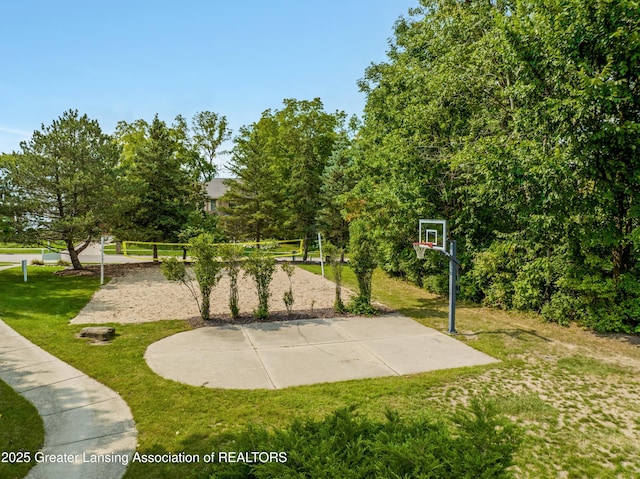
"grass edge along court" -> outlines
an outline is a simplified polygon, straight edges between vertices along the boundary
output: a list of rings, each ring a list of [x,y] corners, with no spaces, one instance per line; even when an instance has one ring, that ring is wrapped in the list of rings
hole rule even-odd
[[[351,381],[275,390],[236,391],[187,386],[158,377],[147,366],[143,358],[146,348],[157,340],[190,328],[184,321],[162,321],[137,325],[116,325],[118,336],[109,346],[97,347],[75,337],[81,327],[68,324],[99,286],[97,278],[53,276],[53,267],[30,267],[30,283],[22,283],[19,270],[0,271],[0,317],[25,337],[118,392],[131,407],[138,430],[139,453],[144,454],[186,453],[202,455],[217,451],[234,451],[234,442],[250,424],[272,430],[285,427],[295,418],[321,419],[346,406],[355,407],[360,414],[380,419],[391,409],[403,417],[443,417],[470,403],[473,398],[483,396],[523,429],[524,437],[510,472],[517,478],[576,477],[637,477],[640,473],[640,404],[638,400],[640,359],[637,337],[620,335],[597,335],[574,326],[568,328],[541,322],[537,316],[486,309],[471,305],[458,305],[458,338],[479,350],[500,359],[501,363],[400,377]],[[373,285],[375,299],[426,325],[442,331],[446,329],[446,299],[435,297],[416,287],[376,272]],[[211,477],[211,470],[204,465],[131,463],[125,478]],[[354,278],[348,270],[343,274],[346,285],[354,288]],[[320,267],[304,266],[317,273]]]

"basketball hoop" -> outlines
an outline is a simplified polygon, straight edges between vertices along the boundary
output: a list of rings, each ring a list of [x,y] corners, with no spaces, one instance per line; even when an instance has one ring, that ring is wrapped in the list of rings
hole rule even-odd
[[[414,241],[413,246],[418,258],[420,259],[424,259],[425,251],[428,249],[433,249],[434,244],[431,242],[415,242]]]
[[[458,274],[458,262],[456,252],[456,241],[448,239],[447,232],[447,225],[446,220],[430,219],[418,219],[418,241],[413,243],[414,249],[419,259],[424,259],[425,251],[428,249],[437,251],[443,254],[449,258],[449,320],[448,331],[451,335],[456,333],[455,322],[456,289]],[[447,242],[449,246],[449,251],[447,251]]]

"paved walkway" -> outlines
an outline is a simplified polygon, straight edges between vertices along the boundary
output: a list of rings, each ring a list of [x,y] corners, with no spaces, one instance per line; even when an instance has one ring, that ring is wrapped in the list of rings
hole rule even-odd
[[[72,458],[72,462],[55,463],[42,461],[35,465],[28,475],[27,479],[118,479],[123,476],[137,445],[137,432],[129,407],[118,394],[38,347],[20,335],[0,320],[0,378],[34,404],[43,420],[45,431],[45,442],[41,452],[46,457],[65,454]],[[94,463],[90,462],[93,458],[104,461]],[[112,459],[108,463],[103,459]],[[38,451],[30,451],[34,455]]]
[[[161,376],[191,385],[233,389],[278,389],[293,386],[356,379],[413,374],[434,370],[493,363],[497,360],[468,346],[450,336],[429,328],[401,315],[387,315],[373,318],[356,317],[352,318],[314,319],[201,328],[176,334],[150,345],[144,356],[151,369]]]
[[[35,260],[42,261],[42,254],[1,253],[0,254],[0,263],[14,263],[19,265],[22,260],[27,260],[28,264]],[[79,254],[80,261],[84,264],[97,263],[101,262],[101,255],[100,251],[101,247],[99,243],[93,243]],[[149,261],[149,259],[134,258],[122,255],[112,254],[104,254],[104,260],[105,264],[135,263]],[[61,259],[70,263],[70,257],[68,251],[61,251]],[[54,261],[49,264],[57,263]]]

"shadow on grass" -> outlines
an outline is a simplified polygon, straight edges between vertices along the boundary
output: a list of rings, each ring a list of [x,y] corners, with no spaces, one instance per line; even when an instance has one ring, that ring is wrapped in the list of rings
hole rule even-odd
[[[507,336],[513,339],[523,341],[527,341],[532,338],[548,343],[553,341],[540,335],[534,330],[529,330],[518,328],[513,329],[499,329],[488,331],[482,331],[470,333],[459,333],[459,336],[471,338],[494,335]]]
[[[221,466],[219,452],[234,451],[233,441],[237,434],[223,432],[215,437],[214,442],[211,442],[211,437],[203,434],[191,434],[180,440],[179,450],[170,450],[158,443],[137,449],[137,461],[130,463],[125,478],[151,477],[155,478],[178,477],[185,479],[206,479],[211,478]],[[203,444],[211,446],[203,450]]]
[[[604,333],[593,331],[590,332],[598,338],[617,341],[629,344],[629,345],[639,347],[640,345],[640,334],[611,333]]]
[[[446,299],[438,298],[416,298],[411,301],[411,305],[406,307],[398,308],[397,311],[406,316],[419,319],[446,319],[448,315]]]

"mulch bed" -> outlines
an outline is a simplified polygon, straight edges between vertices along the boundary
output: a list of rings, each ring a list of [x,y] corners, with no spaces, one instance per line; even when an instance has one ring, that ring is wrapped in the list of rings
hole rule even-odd
[[[129,272],[145,269],[160,268],[160,263],[147,262],[143,263],[133,263],[111,264],[104,264],[104,273],[106,277],[120,277],[124,276]],[[53,274],[61,276],[100,276],[100,265],[88,265],[79,270],[75,270],[71,267],[57,271]]]
[[[320,308],[318,309],[296,310],[289,313],[285,311],[278,311],[270,312],[268,319],[264,320],[259,320],[249,313],[242,313],[236,320],[232,320],[230,316],[212,315],[210,320],[206,321],[199,317],[193,317],[186,321],[194,328],[239,325],[258,323],[277,322],[297,320],[326,318],[347,317],[356,317],[357,315],[346,312],[342,313],[338,313],[332,308]],[[395,311],[380,303],[373,303],[380,314],[389,314]]]

